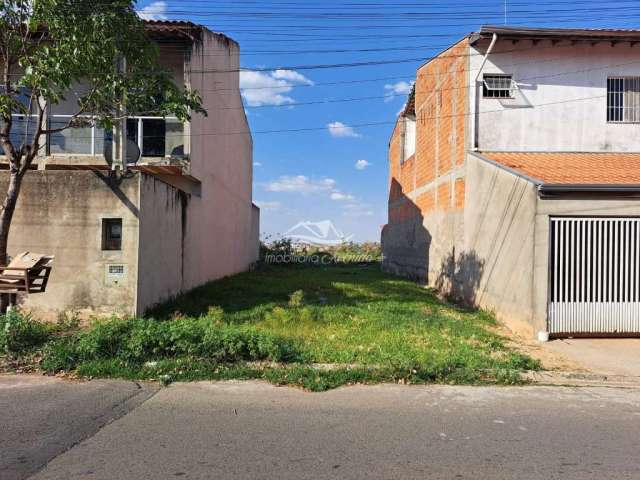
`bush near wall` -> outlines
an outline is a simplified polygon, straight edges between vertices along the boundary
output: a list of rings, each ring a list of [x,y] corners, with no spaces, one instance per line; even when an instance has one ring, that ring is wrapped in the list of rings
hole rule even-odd
[[[317,246],[294,243],[291,239],[283,238],[275,240],[260,242],[260,258],[262,262],[271,263],[279,259],[277,263],[315,263],[311,257],[316,257],[318,263],[340,263],[344,264],[359,263],[371,263],[382,262],[382,252],[380,242],[363,242],[359,243],[349,242],[336,246]],[[290,261],[293,257],[297,261]]]

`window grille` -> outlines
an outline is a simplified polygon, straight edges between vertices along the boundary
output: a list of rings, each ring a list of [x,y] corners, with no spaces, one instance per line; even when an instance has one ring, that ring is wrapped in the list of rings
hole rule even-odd
[[[514,89],[515,89],[512,75],[506,74],[485,74],[483,77],[483,97],[488,98],[512,98]]]
[[[607,121],[615,123],[640,123],[640,77],[611,77],[607,79]]]

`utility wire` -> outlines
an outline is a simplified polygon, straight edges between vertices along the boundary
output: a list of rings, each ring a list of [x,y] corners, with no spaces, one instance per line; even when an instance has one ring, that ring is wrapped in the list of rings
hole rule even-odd
[[[214,136],[237,135],[271,134],[282,133],[296,133],[328,130],[328,126],[323,126],[288,129],[256,130],[252,131],[250,130],[231,132],[192,133],[189,137],[203,137]],[[607,98],[607,94],[603,95],[593,96],[530,105],[530,108],[542,107],[579,102],[597,99]],[[341,126],[342,129],[352,128],[358,128],[389,125],[395,125],[397,122],[397,118],[392,121],[385,121],[361,123],[350,124]],[[423,119],[437,119],[472,116],[473,112],[465,112],[456,114],[444,115],[427,116]],[[477,115],[483,115],[493,113],[507,114],[515,110],[496,109],[490,110],[479,111]],[[151,136],[145,136],[144,138],[149,139],[170,137],[173,135]],[[76,140],[93,138],[90,136],[74,136]]]

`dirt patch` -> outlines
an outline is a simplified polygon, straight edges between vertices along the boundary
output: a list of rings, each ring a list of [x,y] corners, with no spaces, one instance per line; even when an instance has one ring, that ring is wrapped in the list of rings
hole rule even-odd
[[[588,372],[586,368],[572,359],[558,352],[553,351],[546,347],[546,344],[541,343],[512,331],[505,325],[501,323],[497,329],[497,332],[508,339],[508,346],[515,349],[520,352],[538,360],[541,362],[543,369],[550,370],[580,372]]]

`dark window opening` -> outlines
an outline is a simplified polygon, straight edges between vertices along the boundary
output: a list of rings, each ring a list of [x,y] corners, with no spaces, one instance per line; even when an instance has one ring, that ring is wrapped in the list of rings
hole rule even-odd
[[[142,133],[141,152],[142,156],[151,157],[164,157],[166,150],[166,124],[165,119],[142,119]],[[139,119],[127,119],[127,139],[140,146],[139,137]]]
[[[108,218],[102,220],[102,250],[111,251],[116,251],[121,250],[122,244],[122,219],[118,218]]]

